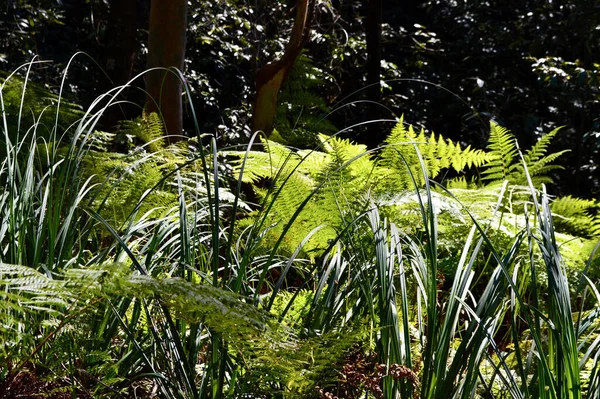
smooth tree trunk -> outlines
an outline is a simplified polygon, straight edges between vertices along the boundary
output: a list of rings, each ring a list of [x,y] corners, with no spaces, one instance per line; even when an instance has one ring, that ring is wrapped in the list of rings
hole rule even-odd
[[[136,36],[138,24],[137,5],[137,0],[109,0],[110,11],[104,44],[104,48],[105,70],[109,77],[106,82],[105,92],[119,86],[125,85],[132,77],[133,70],[137,47]],[[125,111],[126,104],[122,104],[108,108],[104,115],[104,123],[108,128],[112,128],[119,120],[130,117],[129,112]],[[123,97],[116,100],[127,99],[127,90],[123,92]]]
[[[277,107],[277,100],[279,92],[286,78],[294,64],[298,56],[308,40],[310,32],[310,22],[314,5],[314,0],[312,3],[308,0],[298,0],[296,6],[296,12],[295,19],[291,34],[290,39],[281,58],[267,64],[258,71],[256,77],[256,95],[253,110],[251,125],[253,131],[262,131],[268,136],[272,130]]]
[[[158,67],[165,68],[174,67],[183,72],[184,65],[187,17],[187,0],[152,0],[150,15],[148,47],[148,68],[154,68]],[[160,70],[149,72],[146,76],[146,88],[147,92],[146,113],[159,112],[163,119],[168,142],[172,143],[181,140],[183,132],[182,85],[179,77],[171,71]]]
[[[367,7],[367,15],[365,23],[365,27],[367,51],[367,61],[366,65],[367,85],[366,91],[367,99],[376,103],[381,102],[381,36],[382,14],[382,0],[368,0]],[[367,130],[368,137],[365,141],[370,148],[374,148],[382,142],[385,137],[385,132],[380,123],[369,123]],[[375,104],[369,104],[369,112],[367,113],[369,120],[376,120],[381,118],[381,109],[379,105]]]

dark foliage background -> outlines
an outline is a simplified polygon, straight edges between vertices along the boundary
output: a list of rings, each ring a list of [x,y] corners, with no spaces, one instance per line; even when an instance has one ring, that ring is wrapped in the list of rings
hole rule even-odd
[[[596,196],[599,185],[599,104],[600,4],[592,0],[562,1],[410,1],[388,0],[382,1],[382,101],[378,106],[364,102],[366,81],[365,2],[350,0],[317,0],[315,7],[312,38],[304,54],[310,61],[303,77],[296,73],[292,79],[319,82],[311,85],[288,82],[292,89],[320,99],[318,105],[293,107],[294,96],[280,99],[289,102],[288,111],[277,120],[280,126],[322,129],[315,124],[315,115],[326,117],[339,130],[376,116],[387,119],[405,115],[406,120],[456,140],[481,148],[487,140],[488,120],[493,119],[512,130],[525,148],[556,126],[565,126],[554,143],[553,151],[566,148],[572,150],[561,159],[565,169],[557,172],[554,192],[589,197]],[[78,57],[69,72],[68,98],[85,106],[112,86],[108,76],[119,85],[144,69],[150,0],[36,0],[5,0],[0,7],[0,69],[8,72],[34,57],[54,61],[34,67],[33,79],[56,90],[66,63],[76,51],[84,51],[92,58]],[[189,3],[186,73],[203,131],[216,132],[221,141],[231,143],[247,138],[256,71],[283,51],[293,20],[293,1],[237,0]],[[123,26],[133,31],[130,60],[124,61],[116,55],[125,44],[115,41],[113,32]],[[131,105],[105,117],[105,129],[112,130],[119,119],[135,117],[141,108]],[[369,142],[366,127],[356,127],[343,133],[359,142]],[[142,106],[144,97],[142,90],[128,90],[127,99]],[[115,12],[128,5],[128,18]],[[387,133],[392,122],[379,125]],[[135,83],[141,89],[143,81]]]

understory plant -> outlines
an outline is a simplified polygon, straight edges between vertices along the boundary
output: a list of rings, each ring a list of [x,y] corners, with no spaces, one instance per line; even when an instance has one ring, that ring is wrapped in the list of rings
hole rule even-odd
[[[558,215],[543,185],[554,158],[545,154],[549,137],[521,156],[510,133],[493,124],[489,150],[474,150],[399,124],[379,151],[371,152],[346,140],[321,136],[319,150],[301,151],[263,140],[264,151],[253,151],[259,138],[253,135],[246,150],[217,148],[214,138],[200,135],[175,147],[161,142],[158,116],[146,115],[127,128],[136,144],[127,155],[109,152],[112,135],[96,131],[97,121],[122,87],[99,98],[79,119],[65,126],[55,121],[48,137],[36,134],[42,126],[14,123],[3,113],[3,150],[8,155],[0,165],[0,316],[2,332],[1,377],[6,391],[19,373],[54,371],[54,377],[68,393],[101,397],[221,398],[225,397],[452,398],[497,397],[528,398],[590,398],[599,396],[599,295],[596,285],[595,250],[585,264],[566,263],[563,254],[575,236],[555,232],[555,216],[565,221],[575,213]],[[439,180],[448,169],[460,174],[468,167],[481,167],[486,182],[474,187],[465,179]],[[27,78],[21,86],[2,85],[0,103],[6,90],[27,90]],[[61,119],[59,95],[54,119]]]

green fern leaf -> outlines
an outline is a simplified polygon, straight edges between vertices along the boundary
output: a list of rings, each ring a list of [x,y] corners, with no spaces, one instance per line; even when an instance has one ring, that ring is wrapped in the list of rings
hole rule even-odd
[[[147,146],[150,152],[157,152],[165,148],[165,143],[164,139],[165,133],[163,123],[160,117],[157,113],[151,113],[130,121],[122,121],[119,125],[119,130],[121,135],[128,136],[138,139]]]
[[[527,168],[527,172],[532,179],[533,184],[537,186],[543,183],[551,183],[552,179],[548,176],[549,172],[562,168],[561,166],[552,164],[568,150],[561,151],[547,155],[548,147],[551,141],[560,129],[555,129],[541,138],[536,144],[523,155],[523,161],[519,157],[518,145],[515,138],[510,131],[491,122],[490,136],[488,146],[490,159],[482,173],[482,180],[489,182],[498,182],[506,180],[516,185],[527,185],[527,179],[523,162]]]
[[[527,151],[524,155],[524,159],[527,165],[532,165],[539,161],[543,159],[553,138],[554,138],[561,128],[561,127],[555,129],[550,132],[545,134],[536,142],[532,148]]]
[[[506,129],[490,121],[490,135],[488,144],[490,160],[486,165],[486,169],[481,173],[485,176],[481,180],[488,181],[495,181],[507,179],[514,169],[514,160],[518,153],[516,141],[513,135]]]
[[[432,133],[427,137],[423,129],[417,136],[411,126],[405,129],[402,118],[392,131],[391,135],[385,140],[385,146],[380,157],[380,165],[386,170],[390,171],[392,176],[386,175],[384,179],[387,179],[399,189],[412,187],[410,177],[405,170],[405,161],[414,177],[418,180],[419,185],[424,183],[415,145],[422,156],[429,178],[436,178],[444,168],[452,168],[457,171],[463,171],[465,167],[480,166],[489,161],[490,156],[482,150],[475,150],[468,147],[464,149],[457,143],[444,139],[441,135],[437,137]]]

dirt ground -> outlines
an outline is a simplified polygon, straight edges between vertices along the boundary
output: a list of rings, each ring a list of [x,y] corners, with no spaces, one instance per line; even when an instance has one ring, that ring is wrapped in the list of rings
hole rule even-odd
[[[29,371],[22,371],[9,381],[0,384],[0,399],[72,399],[73,395],[69,384],[62,384],[55,382],[48,382],[41,379]],[[77,393],[77,399],[91,399],[90,395],[83,393]]]

